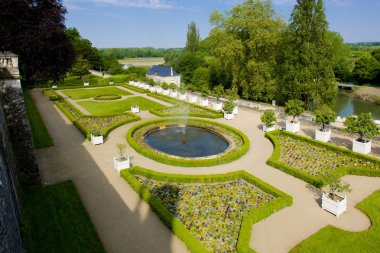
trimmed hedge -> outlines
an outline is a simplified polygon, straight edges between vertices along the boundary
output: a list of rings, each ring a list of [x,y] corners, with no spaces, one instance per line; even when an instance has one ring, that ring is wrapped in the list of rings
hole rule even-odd
[[[66,101],[56,101],[55,103],[59,109],[63,112],[84,135],[89,141],[91,138],[91,134],[90,130],[86,129],[81,123],[77,121],[73,115],[63,107],[62,103],[66,103],[69,106],[77,113],[83,118],[102,118],[115,116],[122,115],[127,115],[131,117],[131,118],[120,122],[109,127],[105,129],[104,129],[102,133],[104,137],[107,137],[110,132],[114,129],[122,125],[132,122],[140,120],[141,118],[132,113],[128,112],[126,112],[122,114],[114,114],[98,116],[89,115],[85,115],[79,110],[69,102],[65,100]]]
[[[147,90],[137,87],[127,84],[122,84],[120,85],[128,89],[132,90],[136,92],[143,93],[151,93],[149,92],[151,91]]]
[[[210,113],[211,114],[197,113],[190,113],[186,114],[180,113],[173,114],[165,113],[161,112],[161,110],[156,110],[154,109],[150,110],[151,113],[161,117],[178,117],[182,116],[197,117],[208,118],[212,119],[221,118],[224,116],[221,112],[205,107],[198,105],[185,101],[174,98],[168,97],[167,96],[155,93],[151,93],[147,95],[149,96],[172,104],[177,105],[181,103],[187,104],[193,107],[198,108],[199,108]]]
[[[52,88],[48,88],[43,90],[43,94],[48,97],[51,101],[57,101],[64,100],[64,98],[60,95],[53,89]]]
[[[176,166],[189,167],[196,167],[211,166],[228,163],[238,159],[245,154],[246,154],[249,149],[249,139],[240,131],[231,127],[220,123],[209,121],[193,118],[169,118],[165,119],[162,119],[145,122],[135,126],[130,129],[127,133],[126,138],[129,145],[139,153],[149,158],[162,163]],[[150,149],[136,142],[133,135],[139,129],[146,126],[157,124],[162,124],[160,123],[171,124],[179,124],[183,123],[195,125],[200,124],[211,124],[212,126],[216,126],[231,132],[241,138],[243,145],[236,147],[236,149],[221,156],[215,158],[203,159],[183,158],[179,158],[159,153],[152,149]]]
[[[320,188],[327,184],[323,179],[311,175],[307,173],[292,167],[286,164],[279,161],[280,155],[280,144],[277,139],[276,136],[281,134],[286,135],[308,143],[314,145],[325,148],[328,150],[336,152],[338,151],[347,155],[351,156],[355,158],[364,158],[373,162],[380,165],[380,159],[357,153],[350,150],[327,143],[321,142],[313,139],[289,132],[276,130],[277,131],[267,132],[265,135],[272,143],[274,146],[274,150],[272,156],[267,160],[267,164],[273,167],[281,170],[288,174],[296,177],[316,187]],[[380,171],[375,171],[367,168],[361,167],[341,167],[336,169],[331,173],[333,173],[339,176],[349,175],[347,174],[363,176],[380,177]]]
[[[255,185],[265,192],[270,194],[276,197],[276,199],[249,212],[244,215],[238,239],[237,248],[237,252],[241,253],[252,252],[256,252],[249,245],[251,234],[253,224],[254,224],[276,212],[286,207],[291,206],[293,202],[292,197],[288,195],[259,179],[244,171],[238,171],[225,174],[205,175],[194,175],[172,174],[168,174],[156,172],[135,166],[129,169],[123,170],[119,173],[139,195],[145,201],[149,204],[163,222],[178,238],[182,240],[191,252],[195,253],[208,252],[206,248],[192,235],[180,221],[165,208],[163,204],[152,195],[132,174],[141,175],[151,179],[170,182],[187,183],[204,183],[221,182],[233,180],[240,178]]]

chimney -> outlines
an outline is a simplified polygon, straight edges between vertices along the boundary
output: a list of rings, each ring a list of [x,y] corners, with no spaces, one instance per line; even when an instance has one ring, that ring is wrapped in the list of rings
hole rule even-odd
[[[173,68],[171,66],[171,76],[173,76]]]

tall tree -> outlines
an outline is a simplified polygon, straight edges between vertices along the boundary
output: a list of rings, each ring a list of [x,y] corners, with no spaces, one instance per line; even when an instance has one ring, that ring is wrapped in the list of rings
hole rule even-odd
[[[269,101],[274,98],[275,85],[275,62],[278,43],[281,37],[281,33],[285,28],[284,22],[275,14],[270,1],[251,0],[247,0],[242,3],[237,5],[231,10],[224,14],[214,11],[210,17],[210,21],[215,27],[210,34],[211,54],[218,59],[223,70],[222,72],[226,73],[226,77],[230,79],[232,83],[230,86],[237,86],[244,98],[262,101]]]
[[[322,0],[297,0],[291,15],[290,23],[284,35],[282,45],[279,51],[281,52],[279,59],[279,75],[281,92],[279,98],[284,102],[289,99],[301,99],[309,109],[319,104],[331,104],[335,101],[336,95],[335,79],[333,69],[333,48],[327,37],[328,25],[326,19]]]
[[[186,50],[192,53],[195,53],[199,48],[201,38],[200,40],[200,38],[199,31],[194,21],[188,25],[187,37],[186,46]]]
[[[32,85],[36,83],[43,83],[49,80],[58,80],[64,76],[67,71],[72,65],[75,59],[75,55],[72,44],[65,34],[64,16],[67,10],[63,7],[61,0],[0,0],[0,50],[9,50],[19,55],[20,63],[20,71],[23,78],[27,84]]]

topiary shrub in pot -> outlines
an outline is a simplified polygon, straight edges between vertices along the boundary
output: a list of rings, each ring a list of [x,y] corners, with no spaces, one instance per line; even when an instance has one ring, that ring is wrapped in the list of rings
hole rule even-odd
[[[331,108],[326,105],[322,105],[319,109],[315,110],[315,122],[322,125],[321,129],[316,129],[315,132],[315,139],[319,141],[326,142],[330,141],[331,137],[331,130],[329,126],[331,123],[335,122],[337,115]]]
[[[104,141],[102,133],[98,129],[95,129],[91,130],[91,143],[94,145],[103,144]]]
[[[262,114],[260,119],[263,124],[263,130],[264,132],[268,132],[272,131],[276,129],[276,116],[274,111],[270,109],[266,110],[265,110],[263,114]]]
[[[371,139],[374,137],[379,135],[379,127],[375,124],[371,113],[362,113],[358,116],[351,116],[353,115],[348,116],[344,123],[345,128],[346,127],[345,131],[349,133],[358,134],[360,138],[353,140],[353,148],[352,146],[353,151],[358,152],[363,154],[367,154],[371,152]]]
[[[234,117],[233,111],[234,107],[234,103],[233,105],[232,101],[228,100],[224,105],[223,108],[224,114],[224,118],[228,120],[232,120]]]
[[[129,168],[130,166],[130,160],[126,155],[126,144],[124,143],[117,143],[116,145],[118,153],[118,157],[114,157],[114,167],[119,173],[120,171],[120,170]]]
[[[328,184],[329,192],[327,193],[323,193],[322,196],[322,209],[330,212],[334,214],[338,217],[344,212],[347,210],[347,198],[345,195],[344,197],[338,194],[338,193],[349,192],[351,191],[350,185],[347,183],[343,183],[338,175],[333,173],[329,173],[331,174],[326,175],[324,179]]]
[[[220,98],[225,95],[224,89],[223,85],[220,84],[220,85],[214,87],[212,93],[214,97],[218,100],[214,103],[213,104],[213,109],[219,111],[221,111],[223,107],[222,101],[221,103],[219,100]]]
[[[304,111],[304,107],[303,109],[304,104],[301,100],[295,99],[291,100],[288,100],[285,104],[285,114],[288,116],[292,116],[293,118],[289,121],[288,119],[286,122],[286,131],[288,131],[294,133],[299,132],[300,128],[300,122],[298,122],[296,121],[296,117],[299,117]]]

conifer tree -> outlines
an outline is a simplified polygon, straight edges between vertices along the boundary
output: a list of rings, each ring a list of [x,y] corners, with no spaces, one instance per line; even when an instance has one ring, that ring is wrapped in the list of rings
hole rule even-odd
[[[200,38],[199,31],[194,21],[188,25],[187,39],[186,44],[186,50],[187,50],[192,53],[195,53],[199,48],[201,38],[200,40]]]

